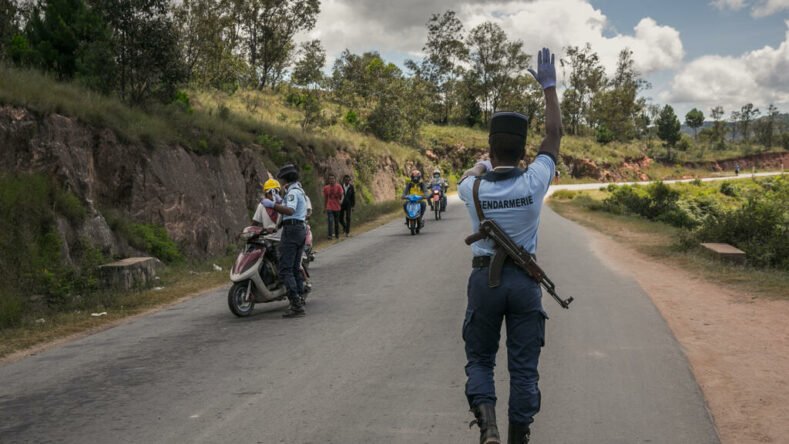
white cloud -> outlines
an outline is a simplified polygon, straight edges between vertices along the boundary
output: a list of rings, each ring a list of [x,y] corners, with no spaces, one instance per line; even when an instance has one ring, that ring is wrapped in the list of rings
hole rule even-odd
[[[789,9],[789,0],[766,0],[755,5],[751,12],[754,17],[763,17],[771,15],[779,12],[785,10]]]
[[[745,5],[745,0],[714,0],[710,3],[719,9],[723,10],[726,9],[737,10],[742,9]]]
[[[706,106],[723,105],[726,110],[737,109],[747,103],[753,103],[758,106],[764,106],[773,103],[784,109],[789,105],[789,20],[786,21],[787,29],[785,40],[776,48],[769,46],[746,53],[738,57],[727,57],[708,55],[695,59],[681,69],[671,83],[671,89],[661,98],[667,101]]]
[[[395,52],[418,56],[426,37],[425,24],[431,14],[454,8],[467,31],[486,20],[498,23],[512,39],[521,39],[528,53],[535,54],[539,48],[546,46],[558,53],[567,45],[581,46],[588,42],[600,56],[603,64],[609,72],[613,72],[619,52],[626,47],[633,50],[636,67],[644,74],[678,67],[685,55],[679,32],[670,26],[660,25],[650,18],[644,18],[635,26],[632,34],[608,33],[608,20],[601,10],[595,8],[586,0],[524,0],[491,2],[478,0],[459,2],[448,0],[435,0],[431,2],[419,0],[404,0],[396,2],[381,0],[325,0],[315,29],[310,33],[309,38],[319,38],[324,44],[331,60],[347,47],[355,52],[375,49],[382,53]]]
[[[721,10],[739,10],[747,6],[751,6],[751,15],[758,18],[767,16],[789,9],[789,0],[756,0],[752,1],[744,0],[712,0],[711,4]]]

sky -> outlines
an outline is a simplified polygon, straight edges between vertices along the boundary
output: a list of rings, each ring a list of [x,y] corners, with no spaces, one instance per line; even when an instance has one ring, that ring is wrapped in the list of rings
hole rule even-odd
[[[322,0],[321,11],[315,28],[301,38],[320,39],[327,51],[328,66],[346,48],[353,52],[378,51],[385,59],[401,65],[408,59],[419,60],[426,37],[425,25],[431,14],[454,9],[467,31],[486,21],[498,23],[511,38],[523,41],[525,50],[533,55],[545,45],[561,56],[563,47],[590,44],[599,55],[607,72],[613,73],[617,55],[624,47],[633,50],[637,69],[653,87],[641,93],[655,104],[671,104],[681,117],[693,107],[700,108],[708,117],[710,107],[722,105],[727,115],[750,102],[764,111],[771,102],[783,112],[789,112],[789,0],[508,0],[496,1],[470,0]]]

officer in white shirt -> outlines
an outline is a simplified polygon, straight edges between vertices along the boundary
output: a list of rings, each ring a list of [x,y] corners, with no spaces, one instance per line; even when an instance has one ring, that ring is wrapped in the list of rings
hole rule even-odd
[[[542,307],[540,285],[521,269],[507,261],[503,267],[499,287],[489,287],[489,265],[495,250],[491,240],[485,239],[472,244],[473,267],[468,284],[468,303],[462,331],[467,359],[466,369],[467,381],[465,392],[469,405],[476,418],[474,422],[480,427],[480,444],[501,443],[495,416],[496,397],[493,378],[502,322],[506,319],[508,368],[510,375],[510,387],[508,444],[524,444],[529,442],[531,424],[540,407],[538,364],[541,348],[544,344],[546,315]],[[479,163],[465,174],[459,186],[459,195],[468,208],[473,232],[478,231],[479,219],[474,199],[474,184],[478,181],[478,202],[484,218],[493,220],[516,242],[533,255],[536,251],[539,220],[543,199],[553,178],[561,137],[561,116],[557,94],[554,57],[547,48],[538,54],[538,72],[530,71],[544,89],[546,107],[545,116],[546,135],[533,162],[524,171],[517,167],[524,155],[528,120],[522,114],[507,112],[494,114],[490,123],[490,161]]]
[[[299,182],[299,174],[297,168],[292,164],[285,164],[278,173],[277,177],[284,185],[286,192],[283,202],[279,204],[272,200],[264,198],[261,202],[264,207],[273,209],[282,215],[282,235],[279,247],[278,270],[280,279],[287,288],[290,307],[283,317],[292,318],[305,316],[304,303],[304,284],[303,277],[300,271],[301,260],[305,246],[306,236],[307,201],[306,195]]]

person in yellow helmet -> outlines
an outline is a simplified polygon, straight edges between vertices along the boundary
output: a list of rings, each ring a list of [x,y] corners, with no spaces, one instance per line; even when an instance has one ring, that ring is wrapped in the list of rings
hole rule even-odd
[[[275,235],[278,231],[278,227],[279,213],[270,208],[267,208],[260,202],[253,217],[253,225],[261,226],[270,234]],[[263,193],[263,199],[268,199],[274,202],[281,202],[281,184],[274,178],[266,180],[262,185]]]

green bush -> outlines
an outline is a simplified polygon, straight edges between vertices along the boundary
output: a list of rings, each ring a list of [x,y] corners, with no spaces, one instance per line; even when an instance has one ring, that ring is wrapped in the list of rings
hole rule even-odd
[[[730,182],[726,181],[720,185],[719,190],[721,194],[732,197],[738,197],[739,193],[737,186]]]
[[[602,208],[607,211],[617,214],[631,214],[641,216],[653,220],[657,220],[681,227],[692,227],[698,224],[698,220],[687,205],[679,205],[680,193],[662,182],[656,182],[645,187],[624,185],[613,189],[612,194],[603,201]]]
[[[179,262],[183,259],[182,255],[178,247],[172,239],[170,239],[164,227],[156,225],[146,224],[129,224],[128,235],[128,241],[133,247],[146,252],[167,263]]]
[[[14,327],[20,324],[22,320],[24,311],[24,306],[22,298],[14,292],[4,292],[0,291],[0,330],[7,328]]]
[[[68,302],[73,292],[91,287],[90,275],[97,265],[87,259],[89,246],[71,245],[70,255],[75,264],[65,264],[62,252],[63,242],[55,224],[59,216],[79,223],[85,216],[87,211],[77,197],[42,175],[17,174],[13,175],[0,175],[0,223],[0,285],[4,293],[12,294],[41,295],[49,305],[59,305]],[[16,303],[2,302],[11,311]]]
[[[605,145],[611,142],[615,139],[615,134],[603,125],[602,125],[597,128],[595,135],[595,138],[598,143]]]
[[[552,194],[552,198],[554,199],[561,200],[571,200],[575,198],[578,194],[578,192],[577,191],[565,190],[558,190]]]
[[[789,269],[789,200],[784,193],[783,197],[770,193],[766,195],[755,195],[749,198],[746,204],[739,209],[724,213],[715,218],[708,218],[693,237],[699,242],[722,242],[731,244],[745,251],[749,262],[753,265]],[[789,193],[789,189],[785,189],[785,193]]]
[[[357,128],[360,122],[360,119],[357,113],[353,110],[349,110],[345,115],[343,119],[344,122],[353,128]]]

